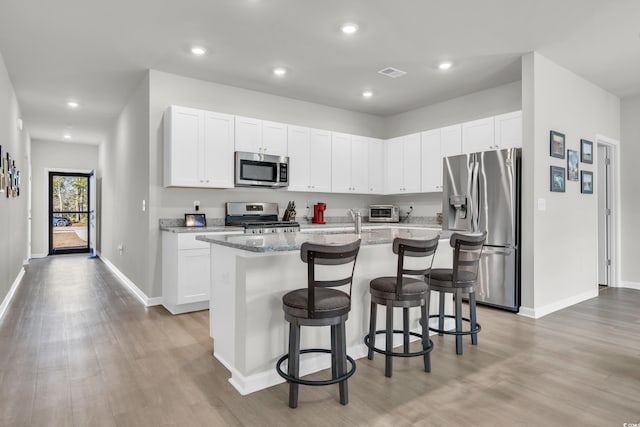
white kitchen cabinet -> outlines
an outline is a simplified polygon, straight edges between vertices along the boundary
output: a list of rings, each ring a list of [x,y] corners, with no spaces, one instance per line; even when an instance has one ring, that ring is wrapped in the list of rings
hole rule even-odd
[[[493,150],[497,148],[495,144],[494,136],[495,126],[493,117],[462,123],[462,143],[463,153],[472,153]]]
[[[331,132],[290,125],[288,129],[289,182],[288,191],[325,192],[331,192]]]
[[[177,106],[172,106],[167,109],[164,118],[164,186],[169,187],[233,188],[234,184],[233,170],[234,134],[234,116],[230,115]]]
[[[426,131],[421,133],[422,174],[422,181],[421,192],[442,192],[442,161],[441,138],[441,129]]]
[[[494,117],[495,129],[495,144],[497,149],[514,148],[518,148],[522,147],[522,111],[517,111],[515,112],[499,115]]]
[[[368,138],[359,136],[352,136],[347,134],[332,132],[331,160],[332,178],[331,190],[335,193],[368,193]]]
[[[461,123],[456,125],[448,126],[440,129],[441,133],[441,154],[443,158],[462,154],[462,127]]]
[[[420,133],[390,139],[386,144],[387,160],[387,183],[386,192],[390,194],[398,194],[415,193],[420,192],[421,182],[421,152]]]
[[[385,176],[384,172],[385,168],[384,159],[384,143],[381,139],[370,138],[368,146],[368,185],[369,189],[368,193],[373,194],[384,194],[384,180]]]
[[[235,147],[236,151],[241,151],[274,155],[285,156],[287,152],[287,125],[280,123],[260,120],[246,117],[236,116],[235,121]]]
[[[164,231],[162,239],[162,274],[163,304],[166,309],[173,314],[209,309],[210,283],[210,244],[195,239],[197,235],[211,235],[222,234],[221,232],[183,233],[176,233]],[[241,230],[229,234],[242,234]]]

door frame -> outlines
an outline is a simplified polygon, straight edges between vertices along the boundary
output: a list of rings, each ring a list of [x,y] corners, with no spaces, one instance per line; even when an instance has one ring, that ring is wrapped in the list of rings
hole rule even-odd
[[[596,146],[593,151],[595,154],[595,159],[599,163],[597,145],[605,145],[609,147],[611,174],[611,180],[609,184],[612,211],[611,220],[610,240],[611,258],[611,265],[609,281],[609,287],[620,287],[621,255],[620,241],[621,243],[619,226],[621,222],[620,177],[620,141],[598,134],[595,138]],[[598,231],[598,227],[595,226],[596,240],[600,246]],[[600,191],[596,186],[596,192]]]
[[[51,229],[49,213],[50,215],[50,199],[49,176],[51,172],[55,173],[68,174],[89,175],[95,170],[89,169],[78,169],[56,168],[44,168],[44,200],[43,206],[45,206],[42,219],[46,225],[44,228],[43,242],[46,242],[47,246],[46,256],[51,255],[51,243],[50,239],[52,230]],[[91,199],[95,197],[89,194],[89,209],[91,209]],[[90,247],[90,242],[88,242],[88,247]]]

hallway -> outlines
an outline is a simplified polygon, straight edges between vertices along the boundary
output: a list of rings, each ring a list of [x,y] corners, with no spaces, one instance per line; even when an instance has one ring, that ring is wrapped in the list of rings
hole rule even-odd
[[[383,358],[357,360],[358,371],[350,381],[350,404],[342,408],[337,401],[337,388],[301,388],[299,409],[287,408],[288,387],[283,384],[242,398],[227,381],[229,373],[211,354],[207,311],[173,317],[161,307],[144,308],[118,281],[99,260],[73,254],[30,261],[22,284],[0,324],[0,426],[174,425],[178,426],[211,425],[395,425],[619,425],[640,421],[640,291],[613,288],[604,290],[601,296],[536,321],[507,313],[479,308],[479,319],[483,326],[477,348],[465,343],[465,355],[455,357],[452,337],[433,337],[432,374],[421,373],[419,360],[400,360],[394,363],[394,378],[383,377]]]

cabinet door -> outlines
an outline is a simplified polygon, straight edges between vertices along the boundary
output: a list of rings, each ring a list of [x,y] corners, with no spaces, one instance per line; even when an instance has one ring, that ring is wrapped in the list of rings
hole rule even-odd
[[[421,137],[422,163],[422,183],[421,192],[435,192],[442,191],[442,167],[441,144],[441,129],[437,129],[429,131],[422,132]]]
[[[384,189],[385,168],[384,165],[384,144],[382,140],[371,138],[368,147],[369,155],[368,168],[368,192],[372,194],[384,194]]]
[[[351,175],[351,136],[347,134],[332,132],[331,135],[331,191],[337,193],[345,193],[352,192]]]
[[[493,116],[489,118],[467,122],[462,124],[462,139],[463,153],[470,153],[486,151],[496,149],[494,138],[494,121]]]
[[[501,149],[508,148],[517,148],[522,147],[522,114],[521,110],[516,112],[499,115],[494,117],[495,127],[495,141],[497,148]]]
[[[310,130],[309,169],[309,175],[310,191],[321,192],[331,192],[331,171],[332,167],[331,162],[331,133],[328,131],[313,129]]]
[[[287,125],[282,123],[262,121],[262,152],[266,154],[281,156],[287,156]]]
[[[351,136],[351,182],[352,192],[359,193],[368,193],[368,147],[370,138],[358,136]]]
[[[164,153],[164,186],[171,186],[197,187],[205,185],[202,182],[202,159],[200,153],[203,135],[203,111],[184,107],[172,106],[165,112]]]
[[[202,167],[204,171],[202,178],[206,187],[221,188],[234,188],[234,116],[211,112],[204,112],[204,137],[202,161]]]
[[[417,193],[421,191],[421,135],[418,133],[415,134],[404,136],[403,149],[403,193]]]
[[[456,155],[462,154],[462,126],[460,124],[441,128],[441,147],[442,157],[448,157]]]
[[[400,136],[387,141],[385,145],[387,164],[386,173],[385,192],[391,194],[396,194],[402,192],[404,176],[403,175],[403,140]]]
[[[288,125],[288,145],[289,167],[289,182],[288,191],[310,191],[309,177],[310,147],[310,131],[308,128]]]
[[[260,120],[251,118],[236,116],[235,119],[235,150],[238,151],[257,153],[261,152],[262,144],[262,121]]]
[[[190,249],[179,251],[178,257],[179,269],[179,282],[177,304],[183,304],[209,300],[210,286],[210,253],[209,249]]]

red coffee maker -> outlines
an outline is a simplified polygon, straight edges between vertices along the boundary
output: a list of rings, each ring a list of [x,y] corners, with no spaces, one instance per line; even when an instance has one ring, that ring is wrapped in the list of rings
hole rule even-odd
[[[312,223],[317,224],[325,224],[324,217],[324,212],[326,209],[326,204],[324,203],[318,203],[314,205],[314,215],[312,221]]]

